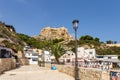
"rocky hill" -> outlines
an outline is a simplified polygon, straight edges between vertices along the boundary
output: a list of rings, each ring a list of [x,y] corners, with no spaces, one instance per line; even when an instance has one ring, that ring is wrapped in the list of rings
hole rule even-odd
[[[3,46],[9,47],[14,49],[19,48],[21,47],[19,46],[26,44],[22,41],[21,41],[16,32],[14,27],[12,25],[8,25],[4,23],[0,22],[0,45]]]
[[[15,37],[16,32],[12,29],[14,28],[10,28],[12,27],[1,22],[0,23],[0,42],[4,41],[2,40],[7,40],[11,42],[13,42],[12,37],[13,35]]]
[[[68,32],[67,28],[63,27],[57,28],[46,27],[42,29],[39,36],[34,36],[34,38],[37,38],[41,40],[45,40],[56,39],[60,39],[69,40],[73,40],[73,38]]]
[[[72,38],[68,32],[68,31],[65,27],[55,28],[46,27],[43,29],[41,31],[39,36],[30,37],[30,36],[23,34],[17,33],[15,29],[12,25],[7,25],[4,23],[0,22],[0,45],[8,47],[13,49],[17,51],[20,50],[22,51],[24,46],[27,45],[29,45],[33,47],[41,49],[45,46],[49,47],[49,45],[51,45],[50,41],[48,40],[51,40],[53,42],[59,42],[63,44],[63,47],[67,50],[74,48],[75,42],[74,38]],[[120,55],[120,47],[116,46],[110,46],[110,47],[105,44],[100,41],[99,42],[99,38],[94,38],[90,36],[86,35],[87,36],[82,36],[78,42],[78,46],[82,46],[86,48],[94,48],[96,49],[96,53],[99,54],[115,54]],[[56,39],[61,39],[57,41],[56,40]]]

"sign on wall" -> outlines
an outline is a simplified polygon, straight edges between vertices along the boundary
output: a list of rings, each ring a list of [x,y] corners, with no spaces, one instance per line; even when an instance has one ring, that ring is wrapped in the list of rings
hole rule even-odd
[[[120,72],[110,71],[110,80],[120,80]]]

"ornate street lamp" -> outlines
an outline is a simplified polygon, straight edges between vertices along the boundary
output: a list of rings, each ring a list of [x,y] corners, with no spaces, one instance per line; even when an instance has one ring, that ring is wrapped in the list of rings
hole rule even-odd
[[[77,20],[73,20],[72,24],[73,22],[73,27],[75,31],[75,80],[79,80],[79,76],[78,71],[79,71],[78,67],[78,63],[77,52],[77,30],[79,21]]]
[[[42,58],[43,62],[43,67],[45,67],[45,51],[43,47],[43,50]]]

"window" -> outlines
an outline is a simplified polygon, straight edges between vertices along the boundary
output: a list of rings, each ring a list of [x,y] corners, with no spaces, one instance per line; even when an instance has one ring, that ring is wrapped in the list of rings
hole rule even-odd
[[[38,54],[36,53],[32,53],[32,56],[38,56]]]
[[[66,59],[68,60],[65,62],[70,63],[70,59]]]
[[[102,56],[97,56],[97,58],[105,58]]]
[[[111,57],[108,57],[108,59],[111,59]]]
[[[38,58],[32,58],[32,61],[38,61]]]
[[[67,55],[70,56],[70,54]]]
[[[10,58],[11,56],[11,55],[10,51],[8,51],[5,49],[1,49],[0,59],[1,58]]]
[[[89,54],[93,54],[93,52],[89,52]]]
[[[27,58],[30,60],[32,58]]]

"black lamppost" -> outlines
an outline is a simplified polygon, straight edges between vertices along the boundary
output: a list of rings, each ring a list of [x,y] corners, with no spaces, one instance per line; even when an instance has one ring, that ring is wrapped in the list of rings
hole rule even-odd
[[[42,53],[43,61],[43,67],[45,67],[45,51],[43,47],[43,55]]]
[[[75,31],[75,80],[79,80],[79,76],[78,71],[79,71],[78,67],[78,63],[77,52],[77,30],[79,21],[77,20],[73,20],[72,24],[73,22],[73,27]]]

